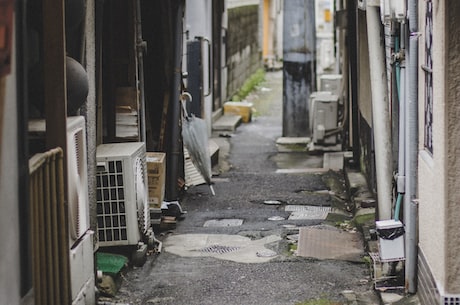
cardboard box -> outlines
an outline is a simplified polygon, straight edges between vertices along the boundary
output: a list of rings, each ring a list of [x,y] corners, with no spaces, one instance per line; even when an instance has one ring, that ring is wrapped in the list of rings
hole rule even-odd
[[[240,115],[242,119],[242,122],[247,123],[251,121],[252,117],[252,110],[253,104],[249,102],[247,102],[241,101],[243,102],[228,102],[224,103],[224,114],[231,114]]]
[[[164,197],[165,187],[165,171],[166,167],[165,160],[165,153],[153,152],[147,152],[146,155],[147,170],[148,182],[148,197],[149,207],[152,209],[161,209],[161,205],[163,201]]]

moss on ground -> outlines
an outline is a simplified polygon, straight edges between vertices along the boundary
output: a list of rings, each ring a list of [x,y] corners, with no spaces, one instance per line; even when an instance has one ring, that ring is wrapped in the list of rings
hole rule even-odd
[[[236,94],[232,97],[232,101],[241,101],[245,99],[249,93],[255,89],[257,85],[264,81],[265,77],[265,73],[264,69],[258,69],[255,73],[248,78],[243,85],[239,90],[237,94]]]

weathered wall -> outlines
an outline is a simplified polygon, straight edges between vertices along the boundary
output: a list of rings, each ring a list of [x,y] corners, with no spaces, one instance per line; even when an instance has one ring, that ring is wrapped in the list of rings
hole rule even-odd
[[[460,100],[460,37],[459,33],[460,25],[460,2],[456,1],[446,1],[446,38],[446,49],[447,53],[446,62],[446,91],[446,95],[447,131],[446,135],[447,147],[447,162],[446,166],[447,174],[447,182],[446,245],[446,289],[448,293],[460,294],[460,259],[458,255],[460,252],[460,232],[459,228],[460,210],[459,206],[460,202],[460,191],[457,184],[460,180],[460,160],[458,156],[460,152],[460,105],[458,101]]]
[[[446,79],[445,68],[445,39],[444,26],[445,22],[444,9],[440,4],[444,1],[434,0],[433,19],[433,106],[433,155],[424,148],[425,123],[424,118],[425,108],[425,72],[419,68],[419,179],[418,184],[419,210],[419,246],[435,281],[443,287],[447,287],[446,276],[446,245],[446,216],[448,212],[446,204],[446,154],[447,154],[445,137],[450,131],[446,129],[445,83]],[[425,4],[419,6],[419,30],[422,35],[419,41],[419,67],[425,63],[426,56],[425,45]]]
[[[226,64],[228,68],[227,95],[227,100],[238,91],[238,89],[242,86],[246,79],[262,66],[261,53],[259,49],[258,42],[259,25],[258,21],[259,17],[259,5],[250,5],[232,8],[228,10],[228,23],[226,59]]]
[[[0,117],[1,130],[0,141],[0,195],[1,199],[0,218],[0,252],[0,296],[2,304],[19,304],[20,298],[20,283],[19,220],[18,177],[18,150],[17,123],[16,76],[14,70],[13,73],[4,79],[0,79],[0,104],[4,103],[3,106],[3,113],[0,109]]]

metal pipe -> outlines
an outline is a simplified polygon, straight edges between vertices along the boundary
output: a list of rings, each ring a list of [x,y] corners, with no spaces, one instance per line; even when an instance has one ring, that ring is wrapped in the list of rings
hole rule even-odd
[[[417,282],[416,278],[417,266],[417,250],[416,231],[417,229],[415,216],[411,212],[411,205],[416,196],[417,186],[418,163],[417,159],[418,149],[418,32],[417,15],[418,5],[416,0],[410,0],[408,3],[410,36],[409,41],[408,76],[408,94],[406,106],[406,120],[405,124],[406,132],[405,161],[406,166],[405,169],[406,178],[404,208],[404,223],[406,228],[405,243],[406,258],[405,269],[405,274],[406,288],[409,293],[415,293],[417,290]]]
[[[400,48],[399,52],[400,56],[399,69],[400,67],[399,77],[397,81],[399,105],[399,114],[398,137],[398,171],[396,181],[396,190],[398,194],[395,208],[394,217],[395,221],[400,219],[400,211],[403,200],[403,195],[405,192],[405,145],[406,141],[405,136],[405,122],[406,88],[406,62],[405,58],[406,48],[406,41],[407,23],[401,23],[400,36]]]
[[[144,72],[143,57],[147,47],[146,42],[143,40],[142,33],[141,5],[140,0],[137,0],[136,3],[135,15],[136,25],[136,47],[138,64],[138,82],[137,86],[139,86],[139,113],[138,115],[140,123],[140,134],[139,138],[141,142],[146,142],[146,117],[145,113],[146,105],[145,107]]]
[[[378,219],[383,220],[391,218],[392,188],[392,169],[391,132],[387,91],[387,77],[385,65],[385,58],[383,40],[381,36],[379,9],[378,7],[368,5],[366,11],[368,36],[369,58],[370,76],[371,80],[372,106],[375,153],[378,196]]]
[[[182,56],[182,35],[183,29],[182,24],[183,10],[184,8],[183,1],[179,1],[176,10],[173,22],[175,22],[174,35],[174,41],[173,46],[174,50],[173,67],[173,84],[171,88],[171,101],[170,106],[171,114],[169,117],[171,124],[171,130],[169,142],[170,143],[167,155],[167,173],[168,181],[166,185],[165,200],[168,201],[177,201],[179,196],[178,186],[177,185],[179,174],[178,175],[180,160],[182,153],[182,148],[180,139],[181,131],[181,127],[180,123],[181,117],[181,105],[180,101],[182,74],[181,68]]]
[[[353,158],[354,164],[358,165],[360,164],[359,129],[359,116],[358,93],[358,61],[357,28],[357,15],[356,0],[351,0],[347,2],[347,15],[348,19],[347,26],[347,42],[349,46],[346,51],[349,59],[349,72],[350,78],[348,82],[350,87],[349,99],[350,99],[349,105],[350,109],[351,128],[351,139],[349,139],[353,152]]]
[[[405,185],[404,181],[405,177],[405,118],[406,92],[406,61],[404,57],[400,62],[400,82],[399,86],[400,90],[399,99],[399,129],[398,170],[398,174],[397,189],[398,193],[405,193]],[[400,53],[405,55],[406,49],[406,36],[407,26],[404,22],[401,25],[401,38]]]

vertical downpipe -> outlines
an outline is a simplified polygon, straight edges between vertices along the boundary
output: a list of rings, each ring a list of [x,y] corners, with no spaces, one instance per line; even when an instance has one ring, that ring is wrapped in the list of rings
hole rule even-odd
[[[169,117],[172,121],[171,126],[170,148],[167,160],[167,177],[169,177],[167,184],[167,190],[165,193],[166,201],[177,201],[179,197],[178,186],[177,187],[179,164],[181,164],[179,159],[182,155],[180,138],[181,132],[180,128],[181,112],[181,107],[180,100],[182,73],[181,69],[182,55],[182,21],[184,5],[183,6],[183,1],[178,1],[175,14],[174,23],[175,21],[174,35],[174,39],[173,78],[173,85],[171,89],[171,116]]]
[[[376,169],[378,197],[378,219],[385,220],[391,218],[392,188],[392,166],[391,132],[387,91],[387,77],[385,65],[385,58],[383,40],[382,40],[380,23],[379,8],[374,6],[367,6],[366,12],[368,35],[369,59],[369,65],[371,82],[372,102],[373,124],[375,139],[375,149]]]
[[[145,85],[144,76],[144,66],[143,62],[144,52],[146,49],[146,42],[143,40],[142,33],[141,5],[140,0],[136,0],[136,12],[135,16],[136,22],[136,47],[138,66],[138,77],[139,83],[136,85],[139,86],[139,118],[141,127],[140,128],[140,141],[146,142],[146,121],[145,108],[146,110],[145,101],[145,96],[144,83]]]
[[[406,147],[405,151],[406,155],[406,194],[404,202],[404,221],[406,230],[405,241],[406,260],[405,269],[405,276],[406,288],[409,293],[415,293],[417,290],[416,284],[417,254],[417,248],[416,233],[417,227],[415,213],[416,209],[412,208],[412,203],[416,196],[417,188],[417,172],[418,132],[418,34],[417,11],[418,9],[417,0],[411,0],[408,2],[409,22],[409,29],[410,33],[409,44],[408,89],[408,96],[406,106]]]
[[[351,139],[350,139],[353,151],[353,160],[356,165],[360,165],[360,154],[359,119],[358,88],[358,61],[357,28],[357,13],[356,0],[350,0],[346,2],[347,10],[347,16],[348,20],[347,25],[347,43],[349,47],[346,51],[349,55],[349,67],[350,80],[349,80],[351,107],[350,111],[351,113]]]
[[[400,36],[400,54],[403,54],[400,63],[400,71],[399,84],[397,84],[399,91],[399,104],[398,147],[398,171],[397,175],[396,188],[398,195],[395,208],[394,217],[395,220],[400,220],[400,210],[405,191],[405,142],[406,144],[405,121],[406,93],[406,58],[404,57],[406,53],[406,43],[407,23],[401,23]]]

